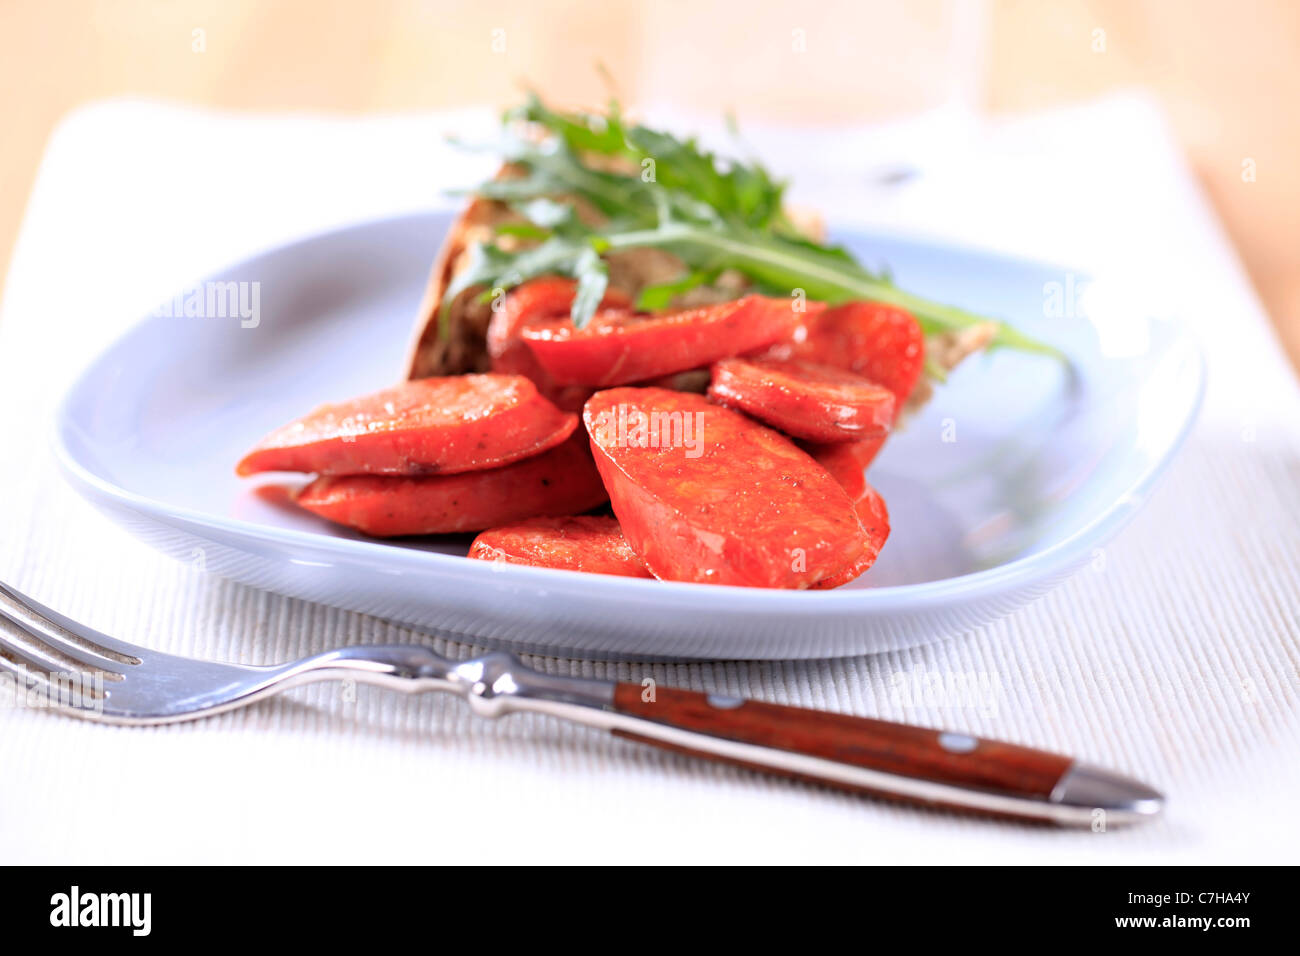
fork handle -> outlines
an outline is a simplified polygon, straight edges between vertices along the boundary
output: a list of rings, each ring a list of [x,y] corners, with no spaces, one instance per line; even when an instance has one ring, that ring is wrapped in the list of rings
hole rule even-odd
[[[675,751],[853,791],[914,803],[960,809],[988,815],[1035,819],[1070,825],[1094,825],[1099,818],[1111,822],[1132,822],[1158,813],[1162,795],[1138,782],[1076,762],[1069,757],[1017,745],[868,718],[669,688],[645,689],[634,683],[618,683],[614,690],[612,709],[632,721],[618,721],[612,729],[616,735]]]

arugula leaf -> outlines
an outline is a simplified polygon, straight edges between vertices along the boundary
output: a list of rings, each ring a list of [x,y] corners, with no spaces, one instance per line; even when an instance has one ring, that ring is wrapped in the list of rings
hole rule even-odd
[[[576,315],[583,317],[581,327],[586,324],[594,314],[604,296],[608,286],[608,266],[593,246],[587,246],[574,259],[571,275],[579,280],[572,309]]]
[[[642,290],[638,306],[648,309],[664,308],[679,294],[712,282],[727,268],[742,273],[759,291],[785,296],[800,288],[809,298],[834,304],[863,299],[893,304],[911,311],[927,334],[956,330],[990,319],[898,289],[889,275],[869,272],[843,247],[820,243],[798,233],[782,210],[786,187],[757,162],[726,159],[701,147],[696,140],[625,122],[616,102],[604,114],[566,113],[550,108],[532,92],[522,105],[505,113],[507,131],[523,126],[523,135],[508,136],[504,155],[520,175],[487,182],[474,191],[478,196],[508,202],[527,222],[501,228],[498,232],[524,240],[524,248],[509,251],[492,242],[479,245],[446,292],[440,317],[445,324],[450,304],[466,288],[506,289],[547,273],[565,275],[579,280],[572,318],[578,328],[587,324],[609,284],[605,253],[642,247],[662,248],[679,258],[686,267],[680,278]],[[998,322],[993,345],[1058,356],[1058,350]],[[582,223],[572,200],[580,200],[606,218],[598,227]]]
[[[504,119],[507,124],[517,121],[536,123],[560,139],[572,150],[580,152],[591,152],[613,156],[624,148],[625,136],[617,103],[611,103],[609,114],[601,115],[576,113],[566,114],[550,109],[533,90],[528,92],[524,103],[506,112]]]
[[[723,270],[720,266],[710,269],[698,269],[688,272],[677,280],[649,286],[641,290],[636,305],[639,310],[655,311],[667,308],[677,297],[693,289],[711,284]]]
[[[623,178],[626,184],[654,185],[689,196],[698,209],[708,210],[708,218],[730,218],[755,228],[766,228],[781,211],[785,188],[760,164],[726,160],[700,146],[694,138],[684,140],[666,132],[639,125],[625,126],[616,102],[611,105],[609,114],[564,114],[548,108],[536,94],[530,94],[523,106],[506,114],[509,120],[523,120],[540,126],[564,147],[559,151],[574,159],[585,152],[622,160],[629,171]],[[535,159],[525,146],[518,159],[526,163]]]
[[[579,280],[574,306],[574,321],[580,327],[589,321],[604,295],[608,282],[608,266],[601,257],[598,245],[588,240],[551,236],[534,246],[518,252],[509,252],[492,243],[478,243],[472,247],[465,268],[456,275],[446,290],[439,313],[440,334],[447,335],[451,303],[465,290],[479,286],[484,286],[489,297],[509,290],[534,278],[550,275],[568,276]],[[579,311],[585,317],[578,323]]]
[[[897,288],[889,281],[872,275],[860,267],[846,268],[834,254],[788,242],[776,237],[736,233],[671,223],[651,230],[604,235],[609,248],[614,250],[644,246],[668,249],[688,264],[722,261],[752,278],[767,292],[786,295],[801,288],[809,298],[835,305],[862,299],[896,305],[913,313],[926,334],[942,333],[992,321],[961,309],[936,303]],[[991,344],[1059,357],[1060,351],[998,322],[998,331]]]
[[[541,241],[551,236],[551,230],[529,223],[510,222],[498,224],[493,227],[494,233],[499,236],[513,236],[524,239]]]
[[[571,230],[578,222],[575,208],[572,203],[560,202],[546,198],[538,198],[516,206],[515,210],[538,227],[549,230],[560,231]]]

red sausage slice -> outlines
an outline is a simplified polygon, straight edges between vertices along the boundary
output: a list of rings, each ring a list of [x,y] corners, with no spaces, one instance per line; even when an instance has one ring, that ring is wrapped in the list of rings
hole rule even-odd
[[[801,446],[837,480],[853,500],[857,501],[864,493],[868,486],[864,474],[884,443],[887,434],[876,438],[853,442],[844,442],[827,444],[805,443]]]
[[[715,363],[708,395],[714,401],[747,413],[792,436],[818,442],[852,441],[875,438],[885,434],[893,420],[895,398],[889,390],[850,372],[836,368],[797,360],[732,358]]]
[[[889,515],[884,501],[866,480],[864,472],[874,458],[884,440],[883,436],[878,439],[859,442],[804,446],[806,450],[837,480],[855,503],[855,509],[867,534],[867,544],[862,554],[840,571],[813,586],[818,589],[833,588],[855,579],[873,565],[890,532]]]
[[[653,577],[630,547],[617,521],[609,516],[574,516],[554,518],[535,518],[519,523],[491,529],[480,534],[471,545],[468,558],[622,576],[649,578]]]
[[[889,516],[883,498],[863,479],[863,491],[856,501],[855,508],[867,537],[866,545],[858,556],[837,572],[813,585],[813,589],[828,589],[840,586],[854,580],[868,570],[875,562],[890,532]]]
[[[327,519],[378,537],[468,532],[476,531],[533,517],[566,515],[588,510],[608,500],[583,434],[579,435],[540,455],[496,469],[427,477],[400,477],[368,475],[318,477],[297,495],[297,504]]]
[[[511,292],[494,311],[486,332],[486,342],[493,372],[523,375],[535,383],[541,393],[564,411],[579,411],[593,390],[586,386],[558,385],[541,365],[521,337],[522,330],[530,324],[547,320],[568,319],[577,288],[576,280],[558,277],[543,277],[521,285]],[[602,301],[602,309],[631,306],[630,300],[620,292],[611,289]]]
[[[577,415],[563,412],[539,394],[533,382],[523,376],[489,374],[420,379],[342,403],[326,405],[265,437],[236,467],[241,476],[266,471],[316,472],[323,474],[393,474],[400,475],[449,474],[496,467],[541,453],[563,442],[577,429]]]
[[[565,318],[530,324],[520,333],[539,361],[557,383],[603,387],[643,381],[709,364],[719,359],[761,349],[793,334],[797,317],[789,301],[758,296],[750,296],[731,302],[653,316],[636,315],[616,310],[599,313],[580,331]]]
[[[905,310],[877,303],[858,301],[806,315],[792,342],[777,345],[769,353],[772,357],[800,359],[843,369],[862,376],[887,388],[895,395],[895,419],[916,386],[924,365],[925,351],[924,335],[914,317]]]
[[[862,553],[866,539],[850,498],[825,470],[787,438],[740,414],[711,403],[701,396],[657,388],[621,388],[596,393],[584,408],[584,420],[602,477],[626,539],[656,577],[679,581],[765,587],[804,588],[837,572]]]

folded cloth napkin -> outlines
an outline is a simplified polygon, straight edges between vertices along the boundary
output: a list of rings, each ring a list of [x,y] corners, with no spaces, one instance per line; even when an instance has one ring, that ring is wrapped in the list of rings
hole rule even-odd
[[[643,664],[532,660],[551,671],[673,684],[962,730],[1070,753],[1156,783],[1171,797],[1164,820],[1128,831],[1056,832],[892,806],[662,753],[538,716],[479,721],[457,700],[321,686],[199,724],[147,730],[96,727],[22,707],[0,711],[0,859],[9,862],[415,862],[504,860],[626,862],[1293,862],[1300,840],[1293,801],[1299,785],[1300,513],[1294,497],[1300,450],[1300,393],[1255,295],[1153,106],[1130,95],[1055,113],[970,126],[929,144],[876,131],[801,132],[750,130],[759,152],[805,185],[794,199],[869,225],[929,235],[1129,277],[1138,307],[1186,321],[1208,346],[1210,385],[1200,424],[1150,504],[1098,562],[1031,606],[963,637],[924,648],[836,662]],[[53,407],[77,371],[139,316],[194,278],[261,248],[350,221],[447,203],[440,192],[488,173],[490,160],[449,150],[443,134],[487,135],[489,111],[356,119],[219,114],[136,102],[108,102],[74,112],[52,137],[16,248],[0,320],[0,388],[7,427],[0,449],[0,579],[96,628],[152,647],[261,664],[344,643],[428,640],[389,623],[237,586],[156,554],[90,509],[58,477],[47,449]],[[387,821],[384,839],[320,840],[356,813]],[[437,640],[439,650],[462,656],[470,648]],[[877,174],[903,165],[909,176]]]

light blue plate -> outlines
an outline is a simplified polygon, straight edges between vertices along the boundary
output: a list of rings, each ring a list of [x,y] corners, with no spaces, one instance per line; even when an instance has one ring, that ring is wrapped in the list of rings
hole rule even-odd
[[[450,219],[444,214],[422,214],[357,226],[289,245],[226,269],[211,281],[260,282],[260,323],[250,328],[236,318],[149,317],[100,357],[69,391],[57,419],[56,452],[73,486],[117,521],[164,552],[248,585],[522,650],[569,655],[678,658],[812,658],[879,652],[953,636],[1009,612],[1050,588],[1090,559],[1140,508],[1195,419],[1203,386],[1203,362],[1190,339],[1173,324],[1094,313],[1092,319],[1052,317],[1078,314],[1071,291],[1081,280],[1053,267],[879,235],[845,233],[838,237],[870,263],[888,263],[901,286],[1010,321],[1063,349],[1071,364],[1004,351],[971,359],[886,448],[870,472],[891,511],[893,532],[875,568],[852,585],[828,592],[784,592],[659,582],[500,565],[464,559],[469,537],[395,544],[365,539],[257,494],[256,483],[235,478],[232,466],[260,436],[320,403],[377,389],[397,380],[429,265]]]

